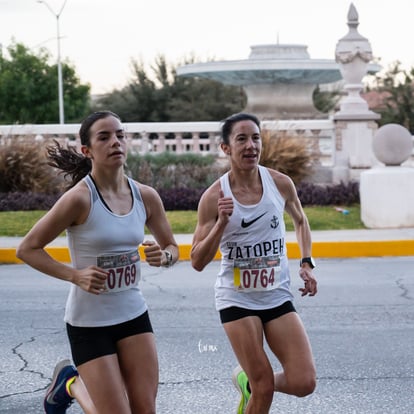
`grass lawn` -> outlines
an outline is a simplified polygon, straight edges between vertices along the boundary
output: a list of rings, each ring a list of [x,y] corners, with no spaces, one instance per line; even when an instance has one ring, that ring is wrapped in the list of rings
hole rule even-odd
[[[308,217],[312,230],[330,230],[353,229],[361,229],[365,228],[360,219],[360,205],[356,205],[348,207],[343,207],[348,211],[348,215],[336,210],[333,206],[304,207],[304,209]],[[4,212],[0,212],[0,236],[22,236],[26,234],[37,220],[44,215],[47,211],[8,211]],[[195,228],[197,219],[197,215],[196,211],[167,211],[167,216],[170,223],[175,234],[192,234]],[[285,215],[287,230],[292,232],[293,226],[289,217]]]

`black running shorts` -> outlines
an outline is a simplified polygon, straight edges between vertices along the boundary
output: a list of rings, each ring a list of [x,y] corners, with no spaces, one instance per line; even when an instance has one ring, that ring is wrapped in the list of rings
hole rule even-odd
[[[249,309],[237,307],[235,306],[223,309],[219,311],[222,324],[240,319],[245,317],[252,316],[256,316],[260,318],[263,325],[270,321],[291,312],[296,312],[294,306],[291,301],[287,301],[281,305],[273,308],[260,310]]]
[[[103,356],[117,353],[117,342],[127,337],[153,331],[149,316],[147,311],[138,317],[132,320],[120,324],[101,327],[78,327],[66,324],[68,336],[71,348],[72,356],[75,366],[78,366],[89,361]]]

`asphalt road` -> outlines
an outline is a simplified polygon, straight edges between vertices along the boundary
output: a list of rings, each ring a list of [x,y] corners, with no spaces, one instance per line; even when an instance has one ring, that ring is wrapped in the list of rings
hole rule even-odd
[[[388,258],[335,259],[319,260],[316,273],[319,283],[319,294],[313,298],[296,298],[296,306],[307,328],[313,348],[318,371],[318,386],[313,395],[302,399],[275,393],[271,413],[298,414],[369,414],[414,413],[414,257],[386,257]],[[213,286],[219,263],[213,262],[202,274],[192,270],[188,262],[183,262],[166,271],[145,267],[142,288],[149,304],[150,314],[157,338],[160,364],[160,381],[158,397],[158,414],[235,414],[239,396],[231,383],[231,373],[236,362],[220,324],[214,307]],[[0,413],[21,414],[41,413],[43,396],[56,362],[70,355],[62,318],[68,285],[39,273],[24,265],[2,265],[0,271]],[[296,261],[290,261],[294,292],[300,287]],[[69,414],[82,413],[76,402],[68,411]],[[272,358],[276,370],[277,361]]]

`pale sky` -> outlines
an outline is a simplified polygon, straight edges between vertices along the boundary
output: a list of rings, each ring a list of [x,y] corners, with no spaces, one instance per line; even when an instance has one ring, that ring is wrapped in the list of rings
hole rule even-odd
[[[157,55],[164,55],[169,63],[175,64],[194,54],[198,60],[234,60],[248,58],[251,45],[281,43],[307,45],[310,57],[314,59],[334,59],[336,43],[348,33],[347,18],[350,0],[113,0],[68,0],[60,17],[61,51],[62,60],[70,60],[82,82],[91,84],[91,93],[101,93],[125,86],[132,75],[130,64],[132,58],[143,61],[148,66],[153,64]],[[407,68],[414,67],[414,0],[353,0],[359,16],[358,32],[370,41],[374,56],[386,67],[397,59]],[[42,45],[50,51],[55,63],[57,54],[57,20],[55,16],[60,10],[65,0],[46,0],[55,13],[35,0],[0,0],[0,42],[4,50],[14,39],[34,50]]]

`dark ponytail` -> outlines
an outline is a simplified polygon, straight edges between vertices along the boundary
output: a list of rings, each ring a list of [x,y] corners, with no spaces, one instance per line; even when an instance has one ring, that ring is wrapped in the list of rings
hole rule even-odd
[[[64,175],[65,179],[69,176],[71,177],[71,181],[68,186],[67,189],[71,188],[87,175],[92,170],[92,164],[90,159],[77,151],[76,147],[70,146],[66,148],[54,139],[54,144],[50,145],[46,148],[49,165],[60,170],[60,173]]]

